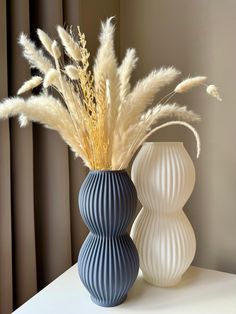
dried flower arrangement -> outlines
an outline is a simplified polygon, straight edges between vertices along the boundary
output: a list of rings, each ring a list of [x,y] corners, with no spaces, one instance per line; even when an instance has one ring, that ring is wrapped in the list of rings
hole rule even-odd
[[[67,31],[58,25],[57,30],[69,64],[65,66],[61,48],[57,42],[53,40],[42,30],[38,29],[37,34],[46,52],[47,56],[41,49],[37,49],[34,44],[25,34],[21,34],[19,42],[23,48],[24,57],[28,60],[31,67],[38,69],[40,73],[24,83],[18,91],[20,95],[42,84],[42,92],[37,96],[32,96],[27,99],[17,97],[7,99],[0,104],[0,118],[4,119],[14,116],[19,116],[20,127],[25,127],[29,121],[39,122],[52,129],[56,130],[75,153],[82,158],[84,162],[90,169],[109,170],[125,169],[136,151],[149,136],[158,129],[175,124],[183,125],[189,128],[194,134],[197,141],[197,154],[200,154],[200,141],[197,131],[188,123],[200,120],[198,115],[184,107],[169,103],[170,99],[177,93],[183,93],[195,86],[205,85],[206,77],[200,77],[188,78],[177,85],[175,89],[150,108],[153,103],[155,95],[159,92],[161,88],[169,84],[179,76],[180,72],[173,67],[163,68],[151,72],[148,76],[141,80],[131,89],[130,82],[131,74],[137,64],[137,57],[134,49],[128,49],[122,63],[118,67],[114,47],[114,26],[111,18],[102,24],[101,33],[99,38],[100,42],[92,72],[89,69],[89,53],[87,49],[85,36],[78,26],[78,41],[71,30]],[[217,88],[213,85],[209,85],[206,92],[221,101]],[[49,88],[54,88],[59,94],[58,99],[48,93]],[[175,118],[176,120],[157,125],[164,118]]]

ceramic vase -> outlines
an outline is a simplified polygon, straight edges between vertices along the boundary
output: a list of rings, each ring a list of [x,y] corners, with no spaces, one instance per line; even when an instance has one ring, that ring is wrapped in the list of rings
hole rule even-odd
[[[129,176],[125,171],[90,171],[81,187],[79,195],[79,205],[81,214],[83,219],[90,231],[82,246],[78,259],[78,268],[80,277],[84,285],[90,293],[92,301],[98,305],[108,307],[117,305],[121,303],[125,300],[128,291],[132,286],[137,276],[139,267],[139,259],[137,250],[132,240],[126,230],[127,226],[132,220],[136,211],[137,197],[136,189]]]
[[[132,168],[132,178],[137,190],[138,197],[143,207],[135,220],[131,230],[131,236],[135,243],[139,253],[140,261],[140,266],[145,280],[151,284],[163,287],[173,286],[179,282],[183,274],[190,265],[194,257],[196,248],[196,242],[193,229],[183,210],[183,207],[192,193],[195,181],[195,171],[193,163],[182,143],[176,142],[156,143],[148,142],[143,145],[134,162]]]

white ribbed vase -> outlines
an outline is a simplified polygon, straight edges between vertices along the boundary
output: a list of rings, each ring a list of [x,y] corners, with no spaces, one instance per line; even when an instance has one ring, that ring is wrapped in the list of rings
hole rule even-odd
[[[135,243],[139,253],[140,259],[140,266],[145,280],[151,284],[164,287],[173,286],[179,282],[183,274],[190,265],[194,257],[196,249],[196,241],[193,229],[183,210],[184,205],[192,193],[195,181],[195,171],[193,163],[182,143],[176,142],[157,143],[148,142],[143,145],[134,162],[132,168],[132,179],[136,187],[139,199],[143,207],[135,220],[131,230],[131,236]]]

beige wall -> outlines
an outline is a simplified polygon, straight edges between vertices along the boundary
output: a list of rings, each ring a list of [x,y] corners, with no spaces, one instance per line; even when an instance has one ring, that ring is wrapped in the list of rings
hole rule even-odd
[[[163,65],[174,65],[181,70],[184,76],[203,74],[209,77],[209,81],[219,85],[224,102],[220,103],[208,97],[201,88],[176,99],[201,114],[203,121],[198,128],[202,143],[202,151],[199,161],[195,157],[195,151],[194,140],[191,134],[180,128],[171,128],[164,130],[153,136],[152,140],[157,141],[167,140],[174,141],[184,141],[186,147],[194,161],[197,174],[197,180],[194,192],[185,208],[188,216],[195,230],[197,238],[197,252],[195,260],[195,265],[236,273],[236,147],[236,103],[235,99],[236,81],[235,73],[236,61],[236,0],[121,0],[120,5],[120,52],[123,57],[126,47],[136,47],[140,60],[134,78],[140,78],[154,67],[159,67]]]

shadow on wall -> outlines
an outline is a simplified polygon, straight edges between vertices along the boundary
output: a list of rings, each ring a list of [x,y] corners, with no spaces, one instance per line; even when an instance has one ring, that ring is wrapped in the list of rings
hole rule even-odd
[[[194,263],[199,266],[236,273],[236,263],[235,244],[233,240],[236,236],[235,222],[236,218],[235,204],[236,198],[235,192],[236,188],[236,152],[234,143],[235,131],[235,82],[233,65],[235,61],[236,45],[234,35],[232,30],[236,28],[236,3],[232,0],[227,1],[227,5],[219,0],[200,1],[188,0],[173,1],[169,0],[150,1],[140,0],[132,0],[128,1],[120,0],[120,47],[121,57],[123,56],[127,47],[136,47],[139,60],[138,66],[134,76],[133,81],[144,76],[154,67],[173,65],[182,71],[183,77],[199,75],[205,75],[209,77],[209,82],[213,81],[219,86],[224,102],[219,103],[207,96],[204,89],[199,88],[176,98],[176,102],[187,106],[202,116],[202,122],[197,128],[201,137],[202,151],[199,159],[197,161],[195,142],[190,132],[182,127],[171,127],[162,130],[149,138],[149,141],[183,141],[186,148],[194,162],[197,176],[194,192],[185,207],[185,211],[189,218],[195,230],[197,239],[197,253]],[[159,95],[158,100],[163,95]]]

